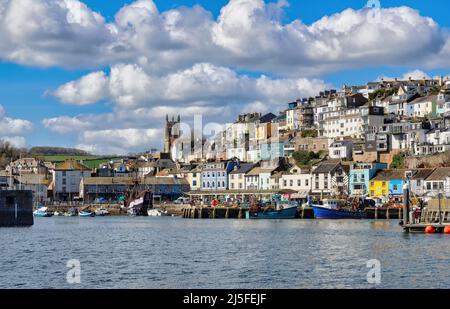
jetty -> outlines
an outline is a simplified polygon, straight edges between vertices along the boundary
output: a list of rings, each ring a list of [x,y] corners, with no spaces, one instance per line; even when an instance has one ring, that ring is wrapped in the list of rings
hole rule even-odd
[[[22,227],[31,226],[34,224],[33,211],[33,202],[32,191],[22,190],[0,190],[0,227]]]
[[[420,217],[417,218],[415,212],[411,207],[409,186],[405,186],[404,191],[404,210],[403,219],[401,223],[405,231],[409,233],[426,233],[430,234],[437,233],[441,233],[450,234],[450,199],[442,199],[442,194],[439,194],[438,198],[429,200],[426,207],[421,210]]]

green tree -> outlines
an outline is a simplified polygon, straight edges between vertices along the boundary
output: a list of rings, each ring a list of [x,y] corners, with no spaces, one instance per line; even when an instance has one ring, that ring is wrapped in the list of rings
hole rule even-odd
[[[405,155],[403,154],[397,154],[393,156],[392,164],[391,162],[390,167],[392,169],[399,169],[404,168],[405,164]]]
[[[298,151],[293,154],[294,161],[295,160],[297,165],[300,166],[310,166],[312,162],[311,161],[313,160],[320,159],[320,153],[317,153],[305,151]]]

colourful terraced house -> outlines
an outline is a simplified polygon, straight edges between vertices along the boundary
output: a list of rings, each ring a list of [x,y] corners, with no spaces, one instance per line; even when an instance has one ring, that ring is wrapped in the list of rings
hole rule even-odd
[[[403,187],[408,175],[412,175],[410,170],[400,169],[392,169],[390,170],[385,170],[379,171],[375,177],[370,180],[369,187],[369,197],[382,199],[383,201],[394,200],[400,203],[403,199]]]

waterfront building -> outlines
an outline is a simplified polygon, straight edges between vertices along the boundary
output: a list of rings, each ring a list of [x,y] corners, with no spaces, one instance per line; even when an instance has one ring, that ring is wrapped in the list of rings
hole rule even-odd
[[[441,167],[436,169],[424,180],[424,195],[428,197],[438,197],[439,193],[446,197],[450,197],[450,167]]]
[[[295,165],[289,168],[287,172],[281,173],[279,180],[279,189],[284,190],[288,189],[291,190],[296,191],[296,193],[292,195],[292,198],[299,199],[305,199],[310,194],[312,187],[312,176],[309,169],[301,168]]]
[[[52,174],[53,178],[52,183],[53,195],[53,199],[57,201],[71,201],[79,196],[80,185],[81,179],[85,177],[89,177],[92,175],[92,171],[90,168],[75,160],[71,159],[72,160],[67,160],[61,164],[57,164]]]
[[[190,186],[187,180],[174,177],[152,177],[138,178],[138,179],[131,177],[85,177],[80,182],[79,192],[81,197],[85,203],[91,203],[99,198],[112,202],[118,202],[120,198],[126,195],[136,183],[138,191],[150,190],[154,195],[154,197],[164,201],[173,201],[184,194],[190,191]]]
[[[408,177],[412,177],[415,171],[403,169],[390,169],[388,170],[383,170],[379,171],[375,177],[370,180],[369,193],[369,197],[379,198],[385,201],[392,200],[398,202],[403,202],[403,187]]]
[[[233,170],[229,174],[229,189],[232,190],[245,190],[246,187],[245,182],[245,176],[248,172],[254,168],[254,164],[252,163],[239,163],[241,164],[235,166]]]
[[[14,185],[13,189],[18,190],[25,190],[32,192],[33,205],[41,204],[48,201],[48,189],[52,180],[45,174],[24,174],[20,176],[14,176]]]
[[[330,160],[319,163],[315,166],[313,166],[312,177],[312,194],[322,196],[343,196],[348,195],[348,184],[349,166],[341,164],[339,160]]]
[[[191,189],[191,191],[196,191],[201,190],[202,179],[201,178],[202,172],[201,167],[197,165],[193,167],[185,173],[186,177],[185,177],[189,184]]]
[[[215,191],[228,190],[228,180],[229,174],[239,162],[236,158],[228,161],[212,162],[204,163],[202,166],[202,174],[201,178],[202,184],[201,191]]]
[[[414,171],[414,175],[412,177],[410,181],[410,186],[411,192],[414,196],[415,197],[424,197],[427,191],[425,189],[426,187],[425,180],[434,172],[435,168],[421,168]]]
[[[350,195],[355,196],[365,196],[369,195],[369,181],[376,175],[378,171],[383,170],[388,168],[387,164],[383,163],[375,163],[377,162],[369,163],[362,163],[358,162],[352,164],[350,169],[349,176],[349,189]]]

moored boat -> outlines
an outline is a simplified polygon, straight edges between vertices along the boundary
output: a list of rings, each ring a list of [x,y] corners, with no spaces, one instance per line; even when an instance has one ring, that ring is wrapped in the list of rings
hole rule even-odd
[[[290,202],[275,202],[274,205],[269,205],[266,207],[259,207],[256,209],[253,205],[247,213],[247,218],[250,219],[294,219],[296,218],[299,205],[297,202],[292,201]]]
[[[64,216],[64,213],[56,211],[55,210],[54,215],[55,217]]]
[[[163,211],[158,209],[149,209],[148,212],[148,216],[154,217],[169,216],[168,212],[167,211]]]
[[[33,215],[36,217],[52,217],[54,214],[46,207],[41,207],[33,212]]]
[[[93,212],[82,211],[79,213],[79,217],[94,217],[95,215],[95,213]]]
[[[365,217],[365,213],[363,211],[344,208],[345,201],[339,200],[328,199],[324,200],[322,204],[313,204],[309,205],[313,208],[314,214],[315,219],[362,219]]]
[[[95,216],[109,216],[110,214],[110,213],[107,209],[103,208],[99,208],[101,209],[97,209],[95,212]]]

